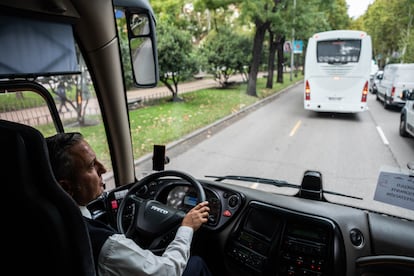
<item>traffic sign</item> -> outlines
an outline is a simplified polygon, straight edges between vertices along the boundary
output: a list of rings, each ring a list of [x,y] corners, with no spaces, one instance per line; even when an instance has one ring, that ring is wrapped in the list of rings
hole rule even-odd
[[[294,48],[293,46],[294,52],[294,54],[301,54],[303,51],[303,41],[301,40],[295,40],[294,43]]]

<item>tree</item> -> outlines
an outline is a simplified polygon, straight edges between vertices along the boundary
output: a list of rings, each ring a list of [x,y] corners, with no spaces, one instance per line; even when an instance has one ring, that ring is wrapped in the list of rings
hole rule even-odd
[[[184,4],[184,0],[151,0],[150,2],[155,14],[157,15],[158,19],[165,19],[165,17],[169,18],[178,17],[181,11]]]
[[[345,0],[337,0],[333,1],[329,1],[331,2],[326,1],[325,10],[324,8],[325,13],[327,16],[327,20],[329,24],[331,30],[335,30],[348,29],[350,25],[350,19],[347,12],[347,5]]]
[[[207,11],[208,18],[206,23],[208,24],[205,29],[209,31],[213,29],[217,31],[219,27],[224,25],[228,25],[229,21],[231,21],[234,14],[233,10],[228,8],[234,6],[233,4],[239,1],[229,0],[195,0],[195,10],[201,13]]]
[[[386,66],[385,64],[393,62],[414,62],[413,49],[413,33],[412,29],[413,23],[414,5],[414,1],[410,0],[377,0],[369,6],[367,12],[363,17],[363,24],[364,30],[371,36],[373,43],[374,55],[380,67]]]
[[[283,77],[284,51],[283,46],[286,40],[286,36],[287,30],[286,22],[281,14],[286,6],[279,5],[281,6],[278,13],[279,16],[275,16],[269,27],[268,31],[269,37],[269,51],[267,71],[267,79],[266,88],[273,88],[273,80],[275,64],[275,58],[277,52],[277,82],[283,83]]]
[[[229,28],[225,27],[223,28],[219,28],[218,32],[211,32],[202,46],[200,50],[201,55],[205,58],[206,65],[208,69],[208,72],[213,74],[215,80],[219,83],[221,87],[225,87],[229,85],[229,78],[237,72],[238,72],[245,76],[246,71],[245,69],[248,65],[250,60],[248,55],[245,54],[251,51],[250,49],[251,43],[248,37],[238,34]]]
[[[250,67],[247,89],[246,93],[251,96],[257,97],[256,86],[260,63],[261,63],[261,59],[265,35],[270,26],[274,16],[277,16],[277,6],[284,0],[271,0],[257,1],[243,0],[241,4],[242,14],[242,19],[246,20],[253,23],[255,28],[254,39],[253,37],[252,57]]]
[[[178,29],[173,22],[167,21],[159,21],[157,26],[158,34],[158,57],[160,72],[160,81],[172,92],[172,101],[181,101],[182,99],[178,97],[178,83],[183,80],[187,79],[197,72],[198,68],[197,61],[194,57],[193,52],[193,47],[190,34],[186,31]]]
[[[57,76],[53,76],[48,78],[48,82],[52,93],[60,97],[64,97],[64,101],[71,106],[72,111],[69,112],[75,111],[76,115],[77,122],[79,126],[86,126],[92,123],[85,120],[87,108],[89,103],[89,99],[93,96],[90,87],[90,80],[89,73],[83,59],[80,56],[79,60],[80,74],[72,75]],[[59,95],[59,85],[64,83],[65,85],[66,93],[62,95]]]

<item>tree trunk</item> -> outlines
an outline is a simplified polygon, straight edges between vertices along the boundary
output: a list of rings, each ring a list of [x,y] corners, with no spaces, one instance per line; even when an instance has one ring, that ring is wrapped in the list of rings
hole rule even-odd
[[[174,74],[173,76],[169,77],[160,77],[160,81],[165,85],[172,94],[172,96],[171,101],[175,102],[179,102],[183,100],[178,96],[178,86],[179,80],[178,76],[177,79]],[[170,82],[171,80],[171,84]]]
[[[253,50],[251,68],[250,67],[249,78],[247,88],[247,95],[257,97],[256,86],[261,57],[263,44],[265,33],[268,28],[270,24],[269,22],[264,22],[264,23],[256,21],[256,32],[254,37]]]
[[[266,87],[270,89],[273,88],[274,66],[275,68],[275,58],[277,43],[277,41],[274,41],[274,36],[273,32],[269,30],[269,49],[268,68],[268,73]]]
[[[277,49],[277,54],[278,58],[277,63],[277,83],[283,83],[283,77],[284,55],[284,51],[283,46],[285,42],[285,36],[281,36],[277,41],[278,41],[278,43],[276,47]]]

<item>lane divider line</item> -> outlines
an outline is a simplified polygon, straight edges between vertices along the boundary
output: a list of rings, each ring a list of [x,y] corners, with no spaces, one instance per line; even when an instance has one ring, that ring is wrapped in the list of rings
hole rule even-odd
[[[385,145],[389,145],[389,143],[385,135],[380,126],[377,126],[376,128],[382,140]]]
[[[297,122],[291,131],[289,135],[291,137],[295,134],[297,130],[300,126],[301,124],[301,120],[297,121]]]

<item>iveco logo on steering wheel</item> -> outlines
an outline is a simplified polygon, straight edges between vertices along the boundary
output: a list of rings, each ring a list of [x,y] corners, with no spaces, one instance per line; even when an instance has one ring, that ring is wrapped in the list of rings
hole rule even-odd
[[[168,214],[168,211],[159,207],[155,206],[151,206],[151,207],[150,209],[158,212],[162,214]]]

